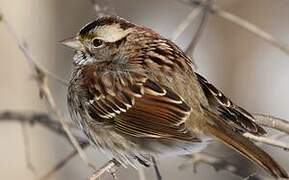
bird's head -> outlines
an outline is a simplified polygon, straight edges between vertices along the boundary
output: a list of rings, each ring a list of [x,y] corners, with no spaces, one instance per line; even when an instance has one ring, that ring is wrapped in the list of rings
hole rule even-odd
[[[76,52],[74,59],[74,65],[78,66],[94,64],[97,65],[102,65],[96,67],[111,67],[121,69],[124,71],[136,71],[142,69],[149,72],[154,71],[158,72],[161,71],[167,73],[173,73],[179,70],[185,72],[191,69],[192,64],[190,59],[185,56],[185,55],[174,43],[148,28],[131,23],[124,19],[116,16],[105,16],[98,19],[87,24],[78,32],[76,36],[62,41],[63,44],[75,50]]]
[[[86,64],[92,62],[96,62],[113,61],[116,57],[121,56],[118,54],[119,50],[124,43],[127,35],[131,33],[136,26],[122,18],[114,16],[105,16],[91,22],[87,24],[78,32],[76,36],[67,39],[61,42],[62,44],[75,50],[76,54],[74,58],[76,64],[81,65]]]

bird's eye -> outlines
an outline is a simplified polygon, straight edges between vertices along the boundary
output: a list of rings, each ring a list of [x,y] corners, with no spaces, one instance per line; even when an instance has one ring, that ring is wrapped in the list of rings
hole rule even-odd
[[[93,39],[92,42],[93,46],[96,47],[101,47],[99,46],[103,45],[104,42],[102,40],[98,39]]]

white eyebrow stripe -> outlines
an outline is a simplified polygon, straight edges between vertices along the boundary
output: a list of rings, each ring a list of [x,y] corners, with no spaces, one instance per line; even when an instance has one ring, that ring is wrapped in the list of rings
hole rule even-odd
[[[127,34],[131,32],[131,30],[130,28],[125,30],[121,28],[119,24],[113,24],[111,25],[107,25],[99,27],[98,27],[95,29],[96,35],[98,38],[103,40],[107,42],[115,42],[121,39],[127,35]]]

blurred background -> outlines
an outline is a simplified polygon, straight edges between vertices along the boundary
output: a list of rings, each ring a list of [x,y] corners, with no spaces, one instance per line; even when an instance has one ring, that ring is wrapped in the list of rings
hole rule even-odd
[[[248,32],[212,14],[192,57],[198,66],[197,70],[218,87],[234,102],[252,112],[258,112],[273,115],[285,119],[289,119],[289,69],[289,55],[283,52]],[[39,64],[63,79],[69,80],[73,52],[60,45],[59,41],[73,35],[85,24],[96,17],[95,9],[90,0],[51,0],[47,1],[31,0],[0,0],[0,9],[6,19],[16,31],[18,37],[28,43],[30,50]],[[72,150],[70,144],[64,139],[39,126],[26,126],[26,130],[29,141],[28,146],[23,137],[23,129],[19,122],[6,122],[0,123],[0,179],[14,180],[19,179],[25,180],[36,179],[48,172],[54,165]],[[0,23],[0,52],[1,56],[0,75],[0,111],[9,110],[32,110],[46,112],[45,104],[39,99],[37,87],[31,76],[31,72],[23,55],[19,50],[17,45],[4,26]],[[178,25],[182,22],[193,9],[190,5],[177,0],[104,0],[100,3],[106,3],[108,8],[116,14],[138,24],[150,27],[164,36],[170,38]],[[243,18],[267,31],[283,42],[289,44],[289,1],[281,0],[215,0],[218,6]],[[168,157],[158,159],[159,166],[164,180],[215,179],[241,179],[225,171],[216,172],[211,166],[204,164],[200,165],[194,174],[192,165],[181,171],[178,167],[186,161],[180,157]],[[73,180],[86,179],[92,173],[77,155],[65,167],[49,178],[54,180],[69,179]],[[233,163],[238,163],[239,167],[250,172],[255,172],[255,166],[221,145],[214,144],[205,151],[211,152]],[[49,83],[59,106],[67,118],[69,118],[66,107],[66,87],[51,78]],[[194,34],[198,21],[198,17],[180,36],[175,42],[183,49],[187,47]],[[263,147],[289,171],[289,160],[288,152],[264,145]],[[98,167],[109,160],[97,150],[88,147],[86,151]],[[126,169],[122,168],[118,171],[119,180],[133,180],[138,179],[137,172],[131,168]],[[36,178],[27,167],[25,157],[25,143],[31,157],[31,161],[36,171]],[[156,179],[153,169],[144,169],[148,180]],[[107,180],[113,178],[107,175],[101,178]]]

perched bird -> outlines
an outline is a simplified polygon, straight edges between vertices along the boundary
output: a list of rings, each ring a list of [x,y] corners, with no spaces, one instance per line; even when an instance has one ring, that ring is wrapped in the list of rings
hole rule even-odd
[[[228,99],[222,92],[200,75],[194,71],[191,59],[178,47],[174,43],[148,28],[131,23],[119,17],[111,16],[105,16],[91,22],[84,26],[75,37],[64,40],[63,44],[74,49],[73,68],[68,90],[68,105],[72,118],[86,135],[92,143],[117,160],[124,166],[129,165],[136,167],[140,164],[149,165],[151,156],[166,155],[179,155],[195,153],[203,150],[212,139],[217,139],[240,153],[260,166],[276,178],[280,177],[288,178],[286,171],[280,166],[266,153],[245,137],[242,133],[249,133],[259,136],[265,134],[265,130],[254,122],[254,118],[251,114]]]

